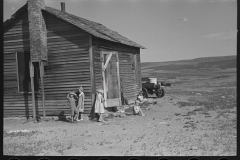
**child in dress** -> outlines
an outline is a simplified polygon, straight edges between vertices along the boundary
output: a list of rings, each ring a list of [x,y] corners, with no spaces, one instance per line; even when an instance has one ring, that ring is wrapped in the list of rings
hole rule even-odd
[[[135,104],[140,106],[143,102],[147,101],[147,99],[143,97],[143,93],[141,90],[137,96],[137,101],[136,99]]]
[[[82,121],[83,120],[82,115],[82,114],[84,111],[84,100],[85,96],[83,90],[83,88],[81,86],[78,88],[79,92],[78,102],[77,109],[79,110],[79,114],[77,122],[78,121]]]
[[[145,116],[145,115],[142,111],[141,107],[140,107],[143,103],[147,101],[147,99],[143,97],[143,93],[141,90],[137,96],[137,100],[135,100],[135,106],[133,106],[133,113],[136,115]]]
[[[75,97],[76,99],[76,94],[72,92],[69,91],[68,96],[67,94],[67,98],[70,104],[71,110],[71,122],[74,122],[72,121],[77,120],[79,112],[76,107],[76,102],[74,101],[76,101]]]
[[[103,121],[103,117],[102,117],[104,113],[104,104],[105,100],[103,96],[103,91],[102,89],[98,89],[96,92],[95,107],[95,113],[98,114],[99,118],[98,117],[98,122],[99,122]]]

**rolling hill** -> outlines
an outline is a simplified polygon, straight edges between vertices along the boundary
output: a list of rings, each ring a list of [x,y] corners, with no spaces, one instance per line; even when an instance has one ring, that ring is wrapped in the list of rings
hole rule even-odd
[[[210,57],[203,57],[194,59],[186,60],[173,61],[161,62],[142,62],[141,65],[142,70],[148,69],[157,70],[168,70],[191,69],[216,68],[224,69],[231,68],[236,68],[237,66],[237,59],[236,55],[231,55],[233,56],[228,56]]]

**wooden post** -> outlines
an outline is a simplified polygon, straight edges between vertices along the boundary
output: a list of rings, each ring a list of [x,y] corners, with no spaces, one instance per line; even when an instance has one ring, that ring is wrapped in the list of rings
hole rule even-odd
[[[120,102],[119,104],[121,107],[122,103],[121,96],[121,92],[120,79],[119,65],[119,61],[118,52],[116,52],[116,57],[117,63],[116,61],[117,69],[117,76],[119,91],[119,102]]]
[[[107,55],[105,64],[104,65],[102,69],[105,71],[108,65],[108,64],[110,61],[113,53],[111,53]]]
[[[89,35],[89,50],[90,66],[91,81],[92,95],[92,106],[94,103],[96,89],[95,84],[95,79],[94,64],[93,50],[92,41],[92,37],[93,36]]]
[[[40,73],[41,83],[42,95],[42,99],[43,111],[43,115],[44,121],[46,119],[45,106],[45,100],[44,85],[44,77],[43,79],[44,73],[44,68],[43,61],[40,61],[39,63]]]
[[[32,96],[32,100],[33,114],[33,119],[36,120],[36,114],[35,103],[35,99],[34,84],[34,67],[32,62],[29,62],[30,71],[31,85]]]
[[[104,54],[101,52],[100,54],[102,62],[102,71],[103,85],[104,94],[105,102],[104,100],[105,104],[105,107],[107,107],[107,97],[106,90],[105,77],[105,71],[103,70],[104,66]]]

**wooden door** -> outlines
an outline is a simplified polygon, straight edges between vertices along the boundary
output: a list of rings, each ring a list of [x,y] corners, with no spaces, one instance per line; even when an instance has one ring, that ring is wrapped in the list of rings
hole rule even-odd
[[[117,52],[111,51],[101,51],[102,63],[102,69],[104,92],[104,96],[106,100],[105,106],[108,107],[112,107],[121,105],[121,94],[120,89],[119,70],[118,56]]]

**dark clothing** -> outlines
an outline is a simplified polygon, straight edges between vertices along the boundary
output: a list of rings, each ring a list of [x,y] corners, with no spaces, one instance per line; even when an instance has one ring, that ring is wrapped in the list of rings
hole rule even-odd
[[[70,95],[68,93],[67,98],[70,104],[71,110],[71,115],[73,118],[75,112],[78,116],[79,112],[76,107],[76,101],[75,103],[76,100],[72,97],[68,96]]]

